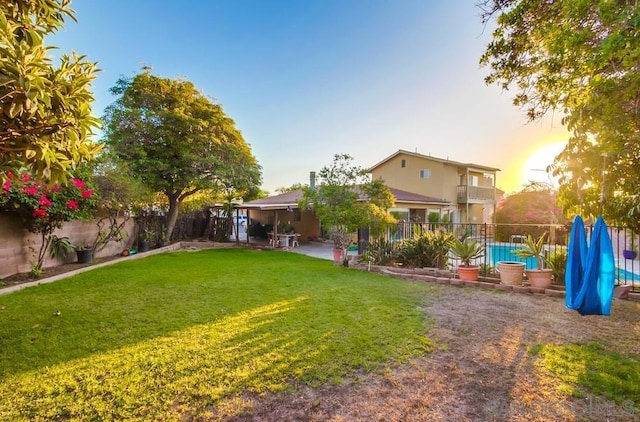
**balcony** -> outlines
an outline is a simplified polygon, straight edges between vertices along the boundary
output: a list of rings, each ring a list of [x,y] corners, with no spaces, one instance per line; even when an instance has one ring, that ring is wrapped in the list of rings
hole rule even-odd
[[[459,185],[457,188],[457,202],[462,204],[466,203],[473,204],[491,204],[495,202],[495,187],[485,187],[465,185]]]

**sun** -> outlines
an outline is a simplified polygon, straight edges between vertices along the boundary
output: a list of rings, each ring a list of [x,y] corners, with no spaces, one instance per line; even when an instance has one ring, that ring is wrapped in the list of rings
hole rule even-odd
[[[533,152],[526,160],[521,171],[522,183],[524,185],[533,182],[551,183],[552,185],[557,186],[557,181],[552,179],[552,177],[546,172],[546,168],[553,163],[553,161],[558,154],[563,150],[566,145],[566,141],[557,141],[542,146]]]

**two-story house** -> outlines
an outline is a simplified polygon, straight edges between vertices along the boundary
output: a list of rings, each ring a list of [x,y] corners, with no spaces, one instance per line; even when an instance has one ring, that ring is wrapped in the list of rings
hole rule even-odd
[[[397,214],[406,214],[406,220],[427,222],[430,214],[438,213],[441,221],[449,221],[455,223],[492,223],[499,192],[496,186],[496,174],[500,169],[471,163],[463,163],[402,150],[398,151],[368,169],[374,179],[382,178],[387,186],[431,197],[439,198],[449,204],[421,210],[396,208],[392,210]]]

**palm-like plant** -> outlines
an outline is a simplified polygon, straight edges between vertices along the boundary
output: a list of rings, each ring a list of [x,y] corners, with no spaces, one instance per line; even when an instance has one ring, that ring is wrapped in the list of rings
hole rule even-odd
[[[537,264],[537,269],[540,270],[544,269],[545,262],[548,262],[544,255],[544,246],[547,234],[546,232],[541,236],[537,240],[530,235],[527,236],[523,244],[523,248],[512,251],[512,253],[519,257],[524,259],[532,257],[536,258]]]
[[[565,279],[565,272],[567,260],[567,253],[565,249],[557,249],[551,253],[545,260],[547,265],[552,271],[553,276],[555,283],[559,284],[563,284]]]
[[[456,257],[460,259],[463,267],[470,267],[472,260],[478,259],[484,256],[484,246],[480,244],[475,240],[466,241],[462,241],[458,239],[455,239],[451,247],[451,253]]]

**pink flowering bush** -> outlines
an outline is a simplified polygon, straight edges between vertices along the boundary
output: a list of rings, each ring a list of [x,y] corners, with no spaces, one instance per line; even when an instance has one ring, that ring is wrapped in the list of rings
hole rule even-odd
[[[80,219],[91,218],[98,202],[95,190],[82,180],[74,178],[66,185],[53,184],[49,186],[33,179],[27,172],[17,176],[9,173],[2,175],[3,184],[0,193],[0,209],[15,213],[20,216],[25,228],[32,233],[39,233],[43,237],[37,260],[33,265],[33,273],[40,272],[44,261],[45,254],[50,246],[53,232],[62,226],[64,222]]]

